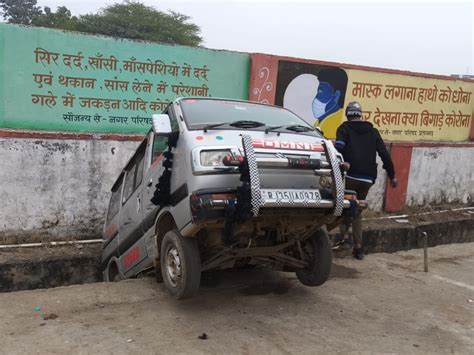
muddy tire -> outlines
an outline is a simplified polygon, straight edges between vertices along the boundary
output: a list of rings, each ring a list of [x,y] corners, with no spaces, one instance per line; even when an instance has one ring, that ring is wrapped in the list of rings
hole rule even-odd
[[[328,235],[326,231],[321,229],[301,244],[304,254],[305,259],[309,262],[309,266],[304,269],[298,269],[296,272],[296,276],[301,283],[307,286],[318,286],[323,284],[328,278],[331,270],[332,260],[332,256],[330,243]]]
[[[194,297],[199,290],[201,275],[201,264],[198,246],[197,239],[193,238],[184,238],[175,230],[171,230],[164,235],[161,245],[160,261],[163,280],[166,287],[173,297],[177,299],[184,299]]]

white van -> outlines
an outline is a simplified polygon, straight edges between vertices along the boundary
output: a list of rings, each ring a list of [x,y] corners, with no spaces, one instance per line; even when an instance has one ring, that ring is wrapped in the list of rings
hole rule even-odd
[[[326,230],[334,228],[341,222],[343,210],[358,202],[359,208],[366,208],[365,201],[358,201],[354,193],[344,189],[344,171],[345,165],[330,141],[292,112],[280,107],[236,100],[201,98],[181,98],[172,102],[162,115],[153,115],[153,127],[120,174],[113,187],[103,233],[103,276],[108,281],[130,278],[153,267],[171,294],[178,299],[192,297],[199,289],[201,272],[212,269],[237,267],[262,264],[281,270],[294,272],[305,286],[318,286],[325,282],[329,276],[332,260],[330,244]]]

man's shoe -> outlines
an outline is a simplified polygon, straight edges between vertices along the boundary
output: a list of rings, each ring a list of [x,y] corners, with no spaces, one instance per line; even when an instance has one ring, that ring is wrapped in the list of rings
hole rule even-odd
[[[351,245],[349,238],[343,238],[335,242],[332,248],[332,250],[333,250],[337,251],[350,249]]]
[[[352,253],[354,257],[355,258],[359,260],[363,260],[364,258],[364,253],[362,248],[354,248]]]

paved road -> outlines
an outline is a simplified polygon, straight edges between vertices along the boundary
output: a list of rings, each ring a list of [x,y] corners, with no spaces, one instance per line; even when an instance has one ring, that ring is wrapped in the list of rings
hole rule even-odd
[[[471,353],[474,348],[474,301],[474,263],[474,243],[435,247],[430,250],[430,273],[423,273],[422,250],[389,254],[371,254],[362,262],[351,259],[335,259],[331,281],[318,288],[308,288],[300,285],[293,275],[259,270],[243,272],[220,272],[204,276],[203,286],[198,297],[187,301],[174,301],[150,278],[107,284],[101,283],[52,289],[0,294],[0,352],[8,354],[19,353],[222,353],[254,354],[267,353],[302,353],[364,351],[376,352]],[[42,315],[57,314],[57,319],[43,320]],[[203,341],[197,337],[205,332],[209,338]]]

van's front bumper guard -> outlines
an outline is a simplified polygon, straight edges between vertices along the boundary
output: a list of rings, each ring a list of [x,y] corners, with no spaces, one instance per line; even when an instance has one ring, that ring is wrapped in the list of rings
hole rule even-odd
[[[219,210],[226,209],[230,219],[236,222],[241,222],[253,216],[258,216],[260,209],[264,207],[271,208],[300,208],[333,209],[333,215],[341,216],[344,209],[349,208],[355,204],[361,209],[368,207],[366,201],[357,201],[355,195],[344,196],[344,182],[340,164],[336,156],[335,149],[330,141],[323,142],[328,162],[318,159],[277,157],[256,157],[253,147],[251,137],[244,134],[242,139],[245,156],[229,156],[224,159],[223,164],[230,168],[238,168],[241,174],[242,186],[233,191],[220,191],[203,193],[195,192],[191,198],[191,208],[193,212],[193,216],[199,219],[198,214],[202,217],[203,210]],[[332,198],[322,198],[320,190],[302,189],[266,189],[261,187],[258,167],[275,168],[310,169],[318,176],[330,176],[333,180]]]
[[[336,151],[331,142],[328,140],[323,141],[323,144],[328,162],[324,162],[313,159],[303,159],[275,158],[271,161],[257,158],[253,148],[251,135],[242,135],[242,142],[246,160],[243,163],[247,164],[246,174],[249,181],[250,191],[251,211],[254,217],[258,216],[260,208],[265,207],[296,207],[301,205],[303,207],[321,207],[321,199],[316,198],[320,191],[314,190],[314,197],[308,198],[291,198],[291,191],[286,190],[289,194],[289,198],[283,198],[277,194],[272,198],[268,193],[262,192],[258,168],[260,159],[263,166],[273,164],[278,166],[285,164],[289,167],[314,169],[316,174],[324,168],[329,167],[330,170],[323,173],[331,175],[333,182],[333,191],[334,200],[331,202],[334,209],[333,214],[336,216],[341,216],[344,208],[344,192],[345,188],[340,165],[336,155]],[[298,195],[299,191],[293,191]],[[286,159],[286,164],[283,160]]]

